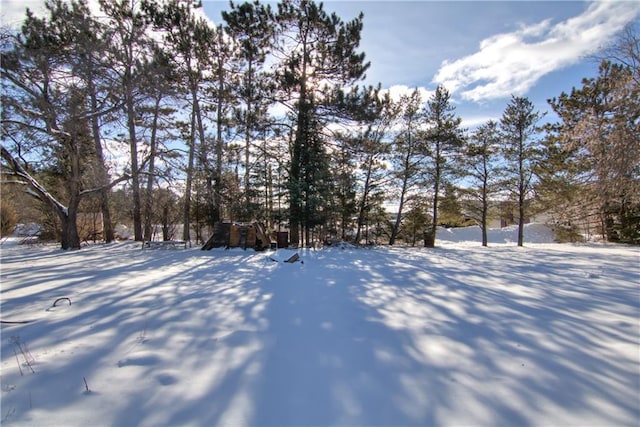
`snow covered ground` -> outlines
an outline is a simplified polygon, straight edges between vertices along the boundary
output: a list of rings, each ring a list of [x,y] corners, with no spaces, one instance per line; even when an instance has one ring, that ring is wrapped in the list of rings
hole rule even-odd
[[[34,321],[26,324],[1,324],[1,425],[65,426],[254,425],[638,425],[640,421],[640,253],[637,247],[598,244],[572,245],[550,243],[551,235],[540,226],[528,226],[526,241],[538,241],[517,249],[513,232],[493,232],[489,249],[463,239],[474,230],[441,230],[437,248],[326,249],[300,251],[302,263],[272,262],[268,257],[285,260],[293,251],[261,252],[234,250],[143,250],[133,242],[91,246],[75,252],[63,252],[56,246],[1,244],[1,316],[3,321]]]

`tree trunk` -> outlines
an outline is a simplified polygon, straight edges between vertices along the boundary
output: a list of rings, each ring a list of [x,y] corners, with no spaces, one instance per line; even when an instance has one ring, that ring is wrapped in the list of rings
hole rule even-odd
[[[216,158],[215,175],[213,186],[213,203],[211,215],[212,222],[215,223],[222,221],[223,217],[222,209],[223,205],[222,201],[223,181],[222,183],[223,143],[223,126],[224,116],[223,112],[224,98],[224,62],[221,56],[218,61],[218,87],[216,119],[216,141],[215,154]]]
[[[152,240],[153,228],[152,219],[153,221],[153,189],[155,181],[154,175],[155,173],[155,160],[157,153],[157,129],[160,110],[160,103],[163,95],[159,93],[156,98],[154,108],[154,113],[150,141],[150,149],[147,185],[145,197],[144,216],[144,240],[148,241]]]
[[[129,87],[126,101],[127,123],[130,141],[130,151],[132,179],[133,216],[134,234],[134,240],[138,241],[142,241],[142,224],[141,207],[138,158],[137,147],[137,141],[135,119],[135,109],[133,101],[133,92]]]
[[[192,110],[189,146],[188,161],[186,178],[183,211],[183,240],[190,241],[190,220],[191,200],[195,154],[195,115]]]
[[[482,192],[481,196],[482,200],[481,224],[482,238],[482,246],[487,248],[488,244],[487,228],[488,206],[488,177],[489,173],[486,158],[484,158],[483,163],[482,188]]]
[[[425,233],[424,246],[431,248],[435,247],[436,234],[438,223],[438,212],[439,196],[440,182],[442,178],[442,169],[441,164],[442,158],[440,142],[436,139],[435,168],[433,204],[432,219],[431,226],[428,233]]]
[[[199,162],[205,175],[206,191],[206,200],[205,204],[206,208],[206,212],[207,224],[212,228],[215,223],[218,219],[216,214],[216,210],[214,200],[214,192],[213,183],[211,177],[211,172],[207,158],[209,151],[206,142],[201,110],[199,102],[198,90],[198,86],[197,82],[192,82],[192,100],[194,107],[193,109],[196,119],[199,141],[200,139]]]
[[[525,214],[525,202],[526,192],[524,162],[525,162],[524,155],[524,146],[525,138],[521,130],[519,137],[519,158],[518,165],[519,171],[518,194],[518,218],[519,216],[518,225],[518,241],[517,246],[522,247],[523,245],[523,237]]]
[[[164,207],[163,205],[162,216],[162,225],[163,241],[167,241],[170,240],[169,231],[170,224],[169,223],[169,208],[166,204]]]
[[[253,75],[253,62],[251,57],[248,61],[247,85],[247,89],[249,92],[247,95],[247,109],[245,119],[245,173],[244,178],[245,204],[248,209],[251,203],[250,192],[250,149],[251,137],[254,124],[253,123],[251,110],[253,107],[252,101],[253,95],[253,83],[252,79]]]
[[[525,202],[524,197],[523,190],[521,190],[521,194],[519,198],[519,213],[518,236],[518,241],[517,245],[521,247],[523,245],[524,237],[523,239],[524,233],[525,211]]]
[[[103,187],[99,194],[102,217],[103,229],[103,237],[106,243],[112,243],[115,239],[115,235],[110,213],[109,200],[109,188],[107,188],[109,182],[109,178],[105,164],[103,150],[100,133],[99,117],[95,114],[98,110],[98,105],[92,71],[89,71],[88,88],[90,96],[91,109],[94,114],[91,120],[91,124],[96,157],[97,174],[99,185]]]
[[[355,244],[358,245],[360,241],[361,231],[362,227],[364,224],[365,216],[366,212],[368,195],[370,190],[370,184],[372,169],[373,160],[373,156],[369,156],[367,160],[367,167],[365,180],[364,184],[363,193],[359,206],[358,218],[357,223],[357,228],[355,240]]]
[[[428,248],[432,248],[435,247],[435,232],[434,232],[432,227],[428,227],[424,232],[423,235],[424,243],[424,247]]]
[[[21,165],[4,146],[0,145],[0,155],[8,162],[11,169],[15,174],[26,182],[35,192],[38,198],[45,202],[54,210],[61,220],[63,232],[61,245],[63,249],[80,249],[80,241],[77,230],[76,218],[77,212],[77,205],[68,208],[61,203],[55,198],[34,178]]]
[[[403,208],[404,206],[404,202],[407,184],[407,179],[406,174],[403,182],[399,205],[397,214],[396,218],[389,241],[389,245],[394,245],[398,235],[401,222]]]
[[[58,211],[58,215],[61,220],[62,227],[61,244],[61,248],[65,250],[80,249],[80,240],[77,227],[77,208],[78,210],[77,202],[70,205],[66,213]]]
[[[483,196],[482,205],[481,222],[482,240],[482,244],[483,248],[488,246],[487,225],[487,212],[488,208],[487,203],[486,196]]]

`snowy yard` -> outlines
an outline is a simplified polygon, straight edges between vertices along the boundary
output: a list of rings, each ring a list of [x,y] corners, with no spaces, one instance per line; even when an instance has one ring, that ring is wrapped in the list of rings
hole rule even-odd
[[[531,243],[522,248],[503,241],[488,248],[441,235],[438,249],[402,248],[301,250],[302,263],[270,262],[268,255],[282,259],[292,252],[169,250],[144,250],[132,242],[88,247],[76,252],[63,252],[55,246],[17,246],[8,241],[1,246],[1,320],[35,322],[1,327],[1,419],[3,425],[127,426],[292,425],[638,425],[640,421],[640,253],[637,248],[616,245]],[[56,298],[68,296],[73,304],[63,301],[51,307]]]

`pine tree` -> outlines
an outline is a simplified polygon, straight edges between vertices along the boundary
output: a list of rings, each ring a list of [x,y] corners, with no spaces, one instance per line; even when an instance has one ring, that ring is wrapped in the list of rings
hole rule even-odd
[[[253,3],[246,2],[238,5],[231,2],[230,11],[221,13],[226,24],[225,28],[232,38],[236,47],[235,51],[240,63],[237,77],[239,82],[236,88],[236,99],[240,102],[236,109],[236,126],[240,133],[244,135],[244,183],[245,205],[248,209],[253,205],[252,198],[251,178],[253,171],[252,164],[258,164],[257,160],[252,159],[252,147],[259,135],[262,135],[267,124],[266,116],[268,107],[271,102],[273,88],[264,69],[264,64],[273,44],[275,28],[275,19],[270,7],[261,5],[257,0]],[[256,217],[256,212],[247,212],[247,220]]]
[[[334,196],[329,199],[331,204],[328,208],[329,216],[333,221],[333,230],[340,231],[338,235],[342,240],[347,240],[347,231],[351,229],[353,224],[353,217],[357,210],[356,199],[356,171],[352,139],[346,135],[337,135],[338,146],[334,151],[332,158],[333,181],[330,193]]]
[[[461,190],[451,183],[450,182],[446,182],[443,187],[442,195],[439,199],[439,208],[438,210],[439,224],[446,227],[463,227],[468,225],[468,219],[463,212],[463,207],[460,198]]]
[[[110,180],[105,160],[103,144],[102,129],[106,120],[106,114],[117,107],[109,100],[110,96],[111,77],[103,56],[109,48],[105,42],[105,26],[92,16],[86,1],[70,2],[68,8],[61,5],[56,8],[58,12],[56,18],[59,25],[64,25],[67,36],[73,39],[73,44],[68,51],[74,72],[83,80],[88,100],[87,105],[93,142],[96,156],[95,169],[97,184],[102,188],[99,192],[100,208],[102,214],[103,236],[106,243],[112,242],[115,238],[114,230],[109,206]]]
[[[494,121],[489,121],[475,130],[468,140],[464,150],[463,162],[466,171],[465,176],[470,179],[472,187],[463,192],[470,198],[467,209],[474,214],[482,232],[482,246],[488,246],[487,229],[491,198],[499,189],[501,178],[501,169],[499,163],[499,155],[500,137],[498,124]]]
[[[422,201],[418,201],[412,205],[405,216],[404,227],[404,231],[405,241],[410,243],[413,248],[416,244],[419,237],[423,236],[424,230],[431,221],[428,211],[428,206]]]
[[[436,231],[438,220],[439,197],[442,187],[459,174],[459,157],[464,141],[460,126],[461,120],[455,113],[455,108],[451,103],[450,93],[444,87],[440,85],[427,103],[425,110],[425,120],[428,127],[425,136],[426,147],[424,149],[429,160],[426,169],[431,187],[432,222],[425,232],[424,239],[424,247],[431,247],[435,246]]]
[[[393,143],[391,162],[392,166],[392,179],[399,188],[393,193],[398,202],[398,209],[392,227],[389,239],[389,245],[394,245],[400,232],[405,204],[409,198],[415,197],[415,193],[423,178],[422,169],[425,157],[424,152],[424,135],[421,129],[423,124],[424,114],[422,107],[422,99],[419,91],[415,89],[410,95],[403,95],[399,101],[399,109],[400,130],[396,136]]]
[[[148,140],[148,150],[146,176],[146,187],[144,192],[143,215],[144,241],[150,241],[154,233],[152,220],[160,218],[154,212],[154,190],[159,176],[168,179],[167,173],[157,166],[158,160],[166,161],[177,157],[176,151],[169,150],[164,146],[163,141],[175,139],[175,117],[176,109],[173,105],[177,100],[176,84],[179,80],[177,72],[170,62],[167,52],[157,49],[154,53],[154,58],[151,64],[147,85],[144,92],[148,94],[148,102],[140,106],[140,127],[150,129]]]
[[[335,13],[330,15],[324,9],[323,5],[308,0],[285,0],[278,4],[278,43],[274,52],[277,63],[276,77],[282,99],[288,104],[292,111],[295,132],[291,149],[291,162],[289,170],[289,213],[291,240],[292,244],[299,244],[301,226],[307,235],[311,224],[315,222],[315,214],[309,210],[316,206],[315,199],[322,199],[321,195],[314,193],[322,188],[309,184],[310,173],[316,173],[308,162],[323,159],[324,143],[320,138],[320,131],[324,125],[320,111],[332,102],[322,94],[333,93],[330,88],[336,86],[347,86],[363,77],[368,65],[364,63],[364,54],[355,52],[359,45],[362,26],[362,15],[349,22],[343,22]]]
[[[576,241],[580,239],[580,233],[579,224],[584,225],[588,233],[592,204],[587,193],[583,175],[579,164],[576,160],[576,150],[569,150],[563,145],[560,135],[561,127],[557,124],[547,124],[545,128],[545,135],[541,142],[540,160],[535,167],[537,182],[535,186],[536,202],[540,210],[550,215],[555,225],[554,233],[556,238],[561,241]]]
[[[213,44],[218,41],[216,32],[205,19],[194,14],[194,9],[201,7],[201,2],[194,0],[183,1],[172,0],[159,5],[155,2],[145,1],[143,5],[146,12],[152,19],[155,28],[163,31],[165,49],[169,51],[178,74],[186,91],[191,111],[190,117],[191,123],[187,141],[189,147],[183,216],[183,239],[190,240],[191,216],[191,195],[195,172],[200,169],[204,182],[211,182],[211,173],[208,166],[208,157],[209,149],[206,140],[202,101],[202,88],[206,79],[205,75],[212,73]],[[213,185],[209,183],[206,200],[214,201]],[[215,207],[210,206],[212,221],[218,220],[219,213],[214,212]]]
[[[215,29],[211,42],[212,49],[209,53],[212,64],[212,73],[210,85],[206,91],[212,102],[211,108],[215,113],[214,125],[216,130],[214,146],[215,166],[213,172],[213,181],[207,176],[207,186],[210,197],[210,225],[222,220],[225,201],[230,205],[238,202],[237,193],[227,194],[230,189],[236,190],[234,186],[224,188],[228,181],[225,177],[224,170],[224,158],[225,142],[223,137],[230,127],[230,121],[229,117],[234,99],[232,87],[233,83],[232,78],[235,73],[233,61],[233,46],[229,41],[222,25],[218,25]]]
[[[603,226],[603,233],[610,240],[620,239],[630,242],[640,241],[640,200],[637,195],[640,191],[640,171],[637,166],[640,162],[640,128],[637,121],[640,116],[640,87],[634,78],[633,69],[605,61],[601,64],[598,78],[584,79],[581,88],[574,88],[570,94],[562,93],[558,99],[549,100],[553,108],[560,117],[559,140],[565,153],[571,153],[584,178],[584,187],[596,202]]]
[[[21,33],[9,45],[5,45],[2,53],[3,115],[2,123],[5,141],[12,141],[12,150],[2,146],[2,157],[15,175],[30,186],[38,198],[47,204],[58,217],[62,227],[61,244],[63,249],[80,249],[80,241],[76,220],[82,197],[108,187],[102,175],[93,173],[100,167],[91,129],[91,118],[107,112],[97,111],[89,101],[93,92],[84,73],[82,55],[93,54],[98,45],[91,44],[83,34],[86,15],[81,3],[68,4],[60,1],[51,1],[46,3],[48,18],[37,18],[28,11]],[[34,170],[19,157],[26,151],[34,152],[46,168],[58,171],[63,187],[56,198],[53,194],[53,189],[38,181]],[[60,202],[63,197],[67,203]]]
[[[114,77],[114,85],[118,90],[117,96],[122,107],[122,112],[125,117],[127,136],[130,153],[131,182],[133,205],[134,240],[143,241],[140,175],[141,169],[139,154],[139,138],[137,126],[138,109],[141,98],[143,83],[149,70],[149,59],[151,55],[151,48],[154,44],[153,40],[147,35],[148,25],[148,17],[142,9],[141,1],[133,0],[99,0],[100,6],[108,21],[106,30],[108,43],[111,48],[107,60],[110,64]]]
[[[358,134],[353,140],[353,154],[356,160],[360,165],[359,182],[360,191],[357,202],[357,218],[355,239],[356,245],[360,243],[363,229],[368,221],[369,213],[378,202],[383,198],[384,184],[387,179],[386,166],[390,148],[389,140],[392,128],[398,117],[400,106],[392,101],[388,92],[382,95],[379,86],[375,88],[369,88],[358,103],[356,109],[359,113],[356,117],[356,121],[361,129]]]
[[[517,201],[518,217],[518,246],[523,246],[524,226],[530,205],[534,180],[534,168],[539,155],[539,147],[538,140],[534,138],[538,132],[537,123],[540,118],[540,114],[536,112],[533,103],[526,98],[514,96],[506,108],[501,119],[502,140],[503,144],[502,150],[506,163],[505,170],[511,192],[515,195]]]

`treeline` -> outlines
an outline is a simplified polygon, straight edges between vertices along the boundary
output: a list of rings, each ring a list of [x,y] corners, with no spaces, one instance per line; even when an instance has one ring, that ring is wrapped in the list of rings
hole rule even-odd
[[[197,1],[100,0],[100,13],[93,13],[84,1],[47,0],[47,17],[38,17],[28,12],[20,32],[2,34],[2,222],[24,208],[23,198],[9,184],[28,188],[28,194],[40,200],[44,215],[59,231],[63,249],[79,248],[82,237],[78,230],[78,215],[101,212],[102,240],[113,241],[115,223],[132,223],[135,240],[150,239],[160,223],[167,239],[170,224],[182,223],[182,238],[189,239],[191,230],[205,240],[214,223],[225,220],[262,220],[269,228],[288,227],[293,245],[331,236],[360,242],[383,239],[391,245],[400,239],[433,247],[436,227],[475,221],[485,230],[497,207],[508,209],[521,229],[530,215],[545,210],[571,237],[592,226],[607,239],[638,243],[640,237],[638,39],[633,27],[626,31],[601,65],[599,75],[549,102],[561,121],[541,127],[541,115],[526,97],[512,97],[500,120],[489,122],[471,131],[462,128],[449,92],[440,85],[428,99],[422,99],[418,90],[394,100],[382,88],[361,85],[369,65],[359,48],[363,15],[346,22],[314,1],[283,0],[273,8],[260,2],[231,4],[217,26],[205,18]],[[116,168],[110,156],[114,152],[127,154],[126,168]],[[393,203],[393,218],[384,206]]]

